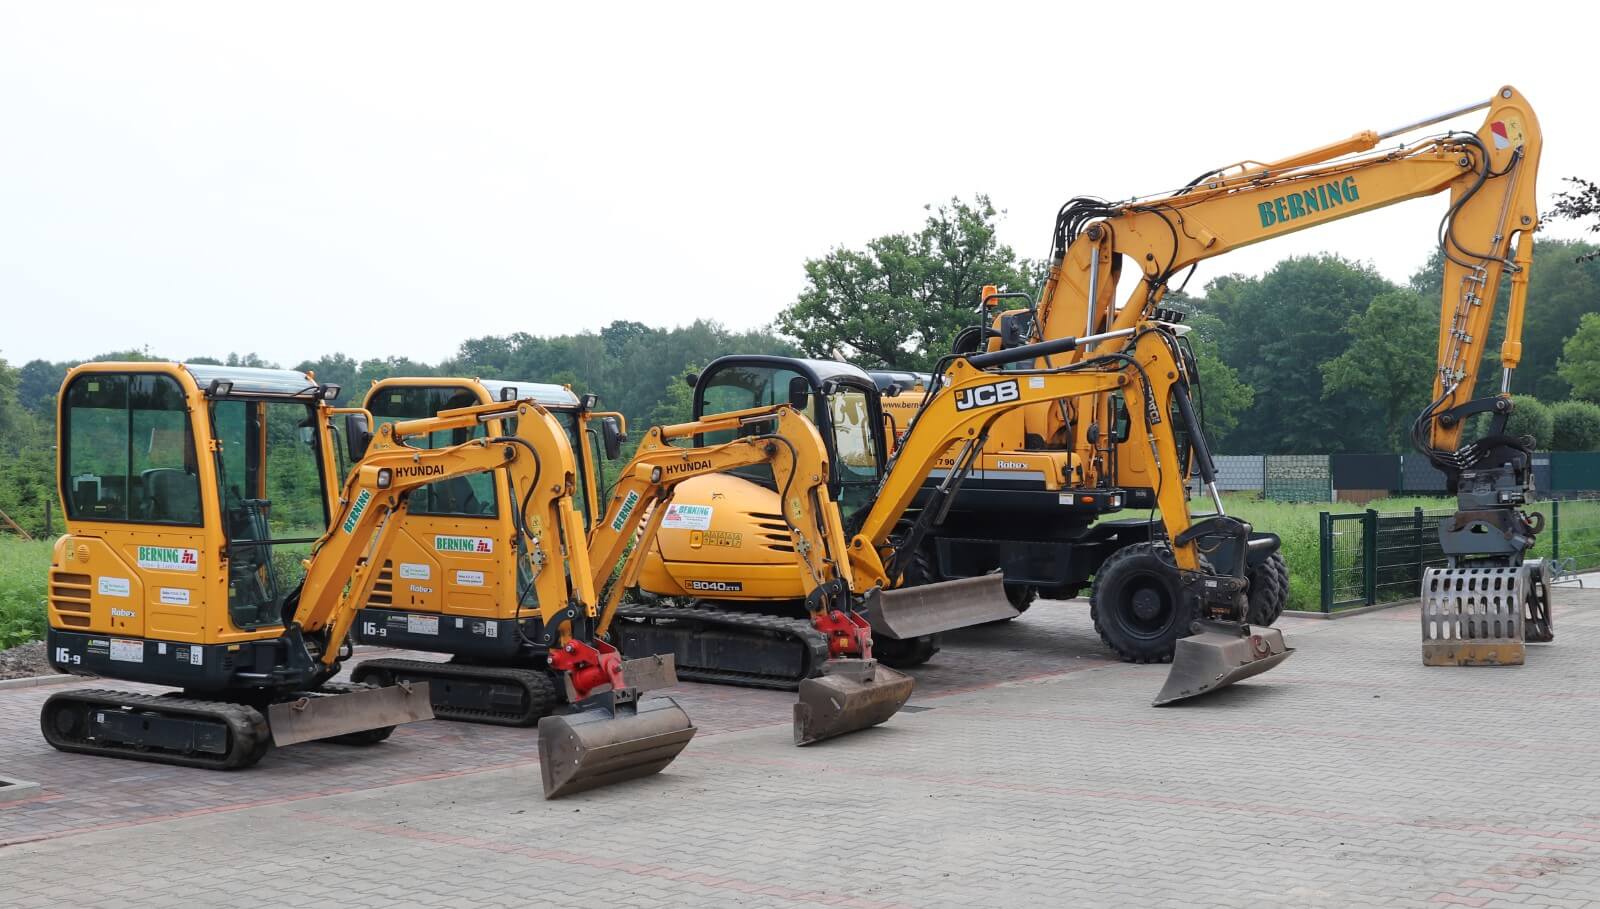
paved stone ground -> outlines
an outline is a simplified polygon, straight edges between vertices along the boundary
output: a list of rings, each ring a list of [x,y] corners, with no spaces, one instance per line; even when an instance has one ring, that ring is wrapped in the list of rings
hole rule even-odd
[[[1165,670],[1109,662],[1080,604],[1042,603],[1017,622],[958,634],[919,677],[914,706],[882,727],[801,750],[788,745],[788,695],[684,684],[676,694],[703,732],[663,775],[552,802],[541,801],[530,732],[438,723],[413,724],[373,750],[304,745],[274,753],[250,773],[222,774],[54,754],[38,739],[33,712],[51,688],[0,691],[0,774],[44,782],[44,796],[0,806],[0,904],[9,905],[324,905],[650,906],[1311,905],[1600,906],[1600,690],[1596,690],[1600,592],[1557,589],[1557,644],[1533,648],[1524,668],[1426,669],[1420,661],[1415,607],[1333,621],[1283,620],[1296,656],[1274,672],[1209,697],[1160,711],[1147,707]]]

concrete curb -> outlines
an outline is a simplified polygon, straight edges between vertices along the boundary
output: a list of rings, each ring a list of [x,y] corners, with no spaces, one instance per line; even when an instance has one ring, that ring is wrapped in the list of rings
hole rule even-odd
[[[29,798],[40,794],[42,790],[38,783],[0,776],[0,803]]]
[[[0,691],[11,689],[26,689],[71,681],[75,676],[60,674],[28,677],[0,680]]]

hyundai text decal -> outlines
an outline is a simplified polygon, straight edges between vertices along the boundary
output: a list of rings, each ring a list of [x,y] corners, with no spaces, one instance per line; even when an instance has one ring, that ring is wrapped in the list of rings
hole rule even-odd
[[[408,478],[440,475],[445,472],[444,466],[437,464],[420,464],[422,465],[402,466],[393,468],[395,478]]]
[[[1020,389],[1016,380],[1007,380],[1000,382],[969,388],[957,389],[955,403],[957,411],[962,411],[1014,401],[1020,399]]]
[[[708,460],[694,460],[676,464],[665,465],[664,471],[666,476],[673,476],[694,471],[709,470],[713,464]]]

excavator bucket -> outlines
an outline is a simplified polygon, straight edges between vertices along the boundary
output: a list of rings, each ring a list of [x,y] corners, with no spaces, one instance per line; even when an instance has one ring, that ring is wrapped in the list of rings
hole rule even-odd
[[[865,613],[874,633],[898,640],[915,638],[985,623],[1014,618],[1020,613],[1006,599],[1002,574],[986,575],[876,592],[867,599]]]
[[[377,730],[420,720],[432,719],[434,715],[427,682],[413,682],[380,687],[356,687],[336,693],[309,692],[294,700],[269,705],[268,720],[274,744],[280,746]]]
[[[597,706],[570,714],[546,716],[540,720],[538,749],[545,799],[550,799],[656,773],[672,762],[698,731],[687,715],[670,697],[660,697],[641,702]]]
[[[822,676],[801,680],[794,710],[793,730],[795,745],[805,745],[880,724],[900,710],[910,696],[914,683],[911,677],[871,660],[835,659],[824,664]]]
[[[1295,650],[1286,646],[1282,633],[1273,628],[1201,620],[1193,635],[1177,641],[1171,669],[1164,686],[1153,702],[1153,706],[1163,706],[1209,693],[1272,669],[1287,659]]]

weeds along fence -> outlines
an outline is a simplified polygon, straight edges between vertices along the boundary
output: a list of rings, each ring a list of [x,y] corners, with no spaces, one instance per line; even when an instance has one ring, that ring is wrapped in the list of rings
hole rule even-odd
[[[1446,564],[1438,539],[1438,522],[1454,514],[1453,500],[1441,500],[1439,509],[1415,508],[1408,512],[1380,512],[1372,509],[1348,513],[1321,512],[1319,523],[1320,557],[1320,611],[1324,613],[1417,597],[1424,570]],[[1529,556],[1551,560],[1558,577],[1600,569],[1600,498],[1551,499],[1530,505],[1528,510],[1544,514],[1546,524]]]

